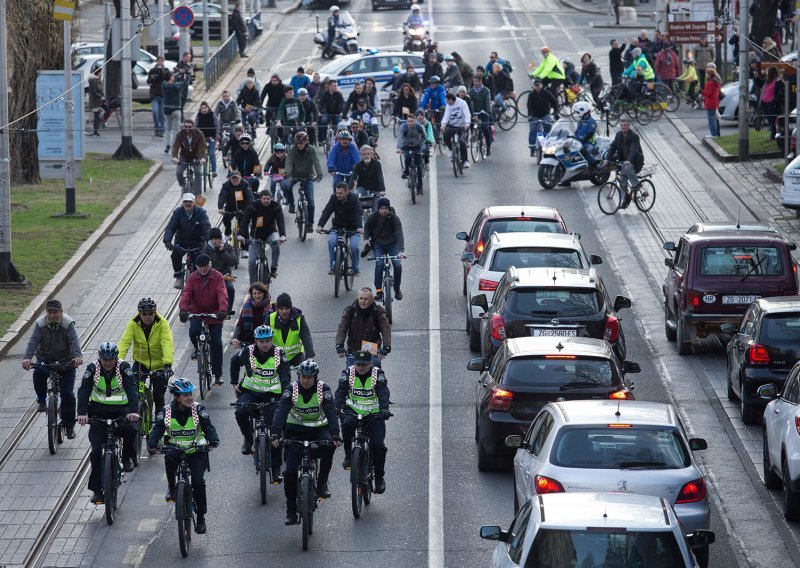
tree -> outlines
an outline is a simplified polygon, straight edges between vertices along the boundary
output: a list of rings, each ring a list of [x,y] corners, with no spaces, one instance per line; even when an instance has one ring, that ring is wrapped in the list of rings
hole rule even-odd
[[[751,40],[760,48],[765,37],[771,37],[775,29],[778,8],[780,3],[779,0],[752,0],[750,13],[752,18],[751,31]]]

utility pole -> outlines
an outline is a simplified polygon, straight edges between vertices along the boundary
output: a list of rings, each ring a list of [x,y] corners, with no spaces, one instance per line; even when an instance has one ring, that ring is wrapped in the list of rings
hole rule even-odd
[[[64,33],[64,86],[65,92],[64,97],[65,123],[65,178],[66,216],[76,215],[75,175],[73,117],[74,113],[74,106],[72,90],[73,86],[72,81],[71,29],[72,21],[63,21]]]
[[[749,66],[747,56],[748,20],[749,6],[749,0],[742,0],[739,4],[740,9],[739,18],[739,81],[738,130],[739,134],[738,149],[738,162],[749,161],[749,125],[748,121],[749,99]]]
[[[209,29],[208,4],[207,0],[202,0],[202,8],[203,12],[202,29],[203,55],[204,81],[205,79],[206,88],[208,88],[209,82],[207,70],[207,67],[209,59]]]
[[[120,145],[112,157],[119,160],[136,159],[143,159],[142,155],[133,143],[132,136],[132,74],[130,42],[131,38],[131,25],[130,0],[122,0],[121,29],[121,39],[123,47],[121,63],[121,87],[122,140]]]
[[[229,38],[229,7],[228,0],[221,0],[220,4],[221,8],[221,34],[220,38],[222,44]]]
[[[0,0],[0,128],[0,172],[0,285],[25,285],[27,280],[14,268],[11,258],[11,206],[10,183],[10,148],[8,126],[9,121],[8,92],[7,29],[6,22],[6,0]]]
[[[159,17],[159,36],[157,44],[158,50],[158,55],[165,58],[165,21],[168,10],[165,4],[165,0],[159,0],[158,3],[159,9],[158,13]]]

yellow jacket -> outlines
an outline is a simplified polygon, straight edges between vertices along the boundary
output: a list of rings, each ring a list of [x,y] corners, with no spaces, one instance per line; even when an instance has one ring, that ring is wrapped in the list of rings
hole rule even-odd
[[[534,78],[564,80],[565,76],[563,69],[557,58],[552,53],[548,53],[537,68],[530,73],[530,77]]]
[[[128,322],[118,344],[120,359],[124,359],[132,345],[133,351],[133,360],[144,366],[149,370],[162,370],[165,365],[173,365],[174,351],[172,333],[168,322],[161,314],[156,313],[153,325],[148,336],[146,336],[142,327],[140,318],[138,314]]]
[[[687,85],[692,83],[698,81],[698,77],[696,69],[694,65],[687,65],[684,71],[676,80],[683,81],[687,83]]]

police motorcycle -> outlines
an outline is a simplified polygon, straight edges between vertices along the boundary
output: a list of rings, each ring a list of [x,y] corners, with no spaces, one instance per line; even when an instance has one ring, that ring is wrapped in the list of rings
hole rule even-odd
[[[548,136],[536,141],[542,147],[542,158],[539,163],[538,170],[538,180],[543,189],[551,189],[559,184],[567,185],[571,182],[587,180],[598,187],[610,179],[611,169],[599,166],[590,174],[589,164],[582,154],[582,143],[573,137],[573,122],[568,118],[561,118],[552,127]],[[598,135],[595,141],[594,155],[600,160],[612,142],[612,138]]]
[[[339,24],[335,29],[336,34],[330,48],[324,51],[320,56],[324,59],[331,59],[338,55],[346,55],[352,53],[357,53],[359,50],[357,37],[360,33],[359,29],[355,22],[348,12],[339,12]],[[313,39],[314,43],[321,46],[326,45],[328,31],[327,29],[320,31],[319,24],[319,20],[317,17],[317,31]]]
[[[425,52],[431,44],[430,32],[429,27],[429,22],[426,20],[419,24],[411,24],[403,31],[404,39],[403,50],[410,52]]]

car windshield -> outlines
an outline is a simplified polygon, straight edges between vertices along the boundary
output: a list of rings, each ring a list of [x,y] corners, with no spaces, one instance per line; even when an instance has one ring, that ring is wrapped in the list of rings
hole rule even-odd
[[[789,349],[796,350],[798,345],[800,345],[800,312],[794,313],[781,313],[768,315],[762,320],[760,333],[759,342],[769,346],[781,348],[782,350]]]
[[[677,568],[686,565],[675,535],[670,531],[633,531],[622,528],[588,527],[584,529],[540,529],[537,533],[524,566],[526,568]]]
[[[554,219],[547,219],[527,217],[514,217],[516,218],[492,219],[488,220],[483,226],[479,240],[486,243],[491,233],[524,233],[531,232],[560,233],[564,232],[559,222]]]
[[[581,255],[575,249],[562,249],[550,247],[516,247],[498,250],[495,254],[490,269],[492,271],[504,272],[511,267],[525,268],[540,267],[569,268],[585,268],[581,261]]]
[[[700,274],[704,276],[722,276],[743,277],[747,275],[751,278],[759,276],[778,276],[783,274],[784,268],[780,252],[777,247],[737,246],[724,246],[706,247],[700,250]]]
[[[672,427],[628,425],[614,425],[609,425],[564,427],[559,433],[554,443],[550,458],[552,463],[562,467],[596,469],[627,469],[631,468],[660,469],[682,469],[691,466],[690,455],[677,431]]]
[[[598,359],[580,358],[566,359],[561,356],[550,356],[554,358],[543,357],[519,357],[511,359],[506,366],[501,384],[511,386],[532,386],[565,387],[565,390],[574,387],[605,387],[620,383],[616,369],[608,359]]]
[[[510,295],[509,308],[513,313],[536,315],[557,315],[563,317],[571,316],[575,317],[596,315],[600,310],[601,303],[600,295],[596,290],[589,288],[551,288],[518,288]]]

